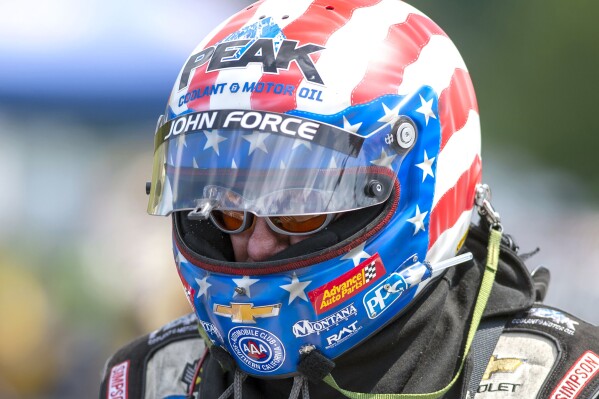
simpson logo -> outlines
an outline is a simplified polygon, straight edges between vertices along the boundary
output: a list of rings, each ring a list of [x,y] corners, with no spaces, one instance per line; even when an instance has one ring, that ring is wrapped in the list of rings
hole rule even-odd
[[[357,310],[353,303],[344,308],[323,319],[312,322],[308,320],[302,320],[295,323],[292,329],[296,338],[303,337],[316,333],[319,334],[324,331],[327,331],[332,328],[337,326],[341,323],[348,320],[349,318],[357,315]]]
[[[130,362],[126,361],[112,367],[110,374],[106,399],[128,399],[128,370]]]
[[[308,293],[309,298],[312,303],[317,314],[320,314],[346,301],[365,289],[381,277],[386,273],[384,266],[378,254],[376,254],[371,257],[354,268],[336,279]]]
[[[583,354],[571,368],[559,383],[551,394],[549,399],[576,399],[588,383],[596,376],[599,371],[599,356],[592,351],[588,351]]]
[[[246,326],[240,326],[230,330],[228,338],[231,346],[236,357],[247,366],[255,370],[263,372],[272,372],[279,368],[285,360],[285,350],[280,339],[273,334],[266,330],[258,328]]]

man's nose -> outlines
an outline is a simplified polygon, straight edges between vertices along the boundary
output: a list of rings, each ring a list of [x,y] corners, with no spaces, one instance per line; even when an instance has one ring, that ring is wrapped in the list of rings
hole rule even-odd
[[[254,261],[263,261],[277,253],[285,249],[289,246],[289,236],[274,232],[268,225],[265,218],[257,217],[252,231],[248,241],[247,248],[248,257]]]

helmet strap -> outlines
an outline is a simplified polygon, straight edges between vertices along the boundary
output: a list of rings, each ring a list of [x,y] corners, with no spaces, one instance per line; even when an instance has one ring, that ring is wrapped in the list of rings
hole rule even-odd
[[[342,389],[337,384],[330,373],[322,380],[333,388],[347,397],[353,399],[434,399],[439,398],[448,392],[457,381],[460,376],[476,332],[478,328],[489,298],[496,274],[498,265],[502,230],[500,225],[491,227],[490,232],[486,265],[474,308],[462,359],[458,370],[456,374],[449,384],[440,390],[431,393],[415,394],[375,394],[354,392]]]

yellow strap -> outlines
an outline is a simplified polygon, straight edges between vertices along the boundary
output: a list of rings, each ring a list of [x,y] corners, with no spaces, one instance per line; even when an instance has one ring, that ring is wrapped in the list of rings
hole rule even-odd
[[[489,239],[487,260],[481,284],[473,312],[472,319],[465,346],[460,366],[457,373],[448,385],[442,389],[432,393],[416,394],[375,394],[354,392],[345,390],[339,387],[330,373],[323,380],[327,384],[347,397],[353,399],[434,399],[439,398],[449,391],[454,384],[459,379],[474,337],[487,304],[496,274],[498,265],[501,238],[502,234],[500,229],[491,229]]]

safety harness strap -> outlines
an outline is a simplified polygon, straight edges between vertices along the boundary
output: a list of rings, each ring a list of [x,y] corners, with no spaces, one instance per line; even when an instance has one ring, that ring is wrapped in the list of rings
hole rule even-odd
[[[472,345],[472,371],[468,387],[469,397],[474,397],[487,367],[494,350],[507,322],[507,318],[500,318],[483,321],[476,333]]]
[[[335,381],[330,373],[322,380],[333,388],[347,397],[353,399],[433,399],[440,398],[450,390],[460,376],[475,335],[477,331],[491,291],[497,270],[499,257],[501,238],[502,234],[500,225],[498,229],[492,228],[490,232],[486,265],[484,271],[483,277],[475,305],[463,355],[460,366],[457,373],[447,386],[435,392],[419,394],[377,394],[353,392],[340,388]]]

